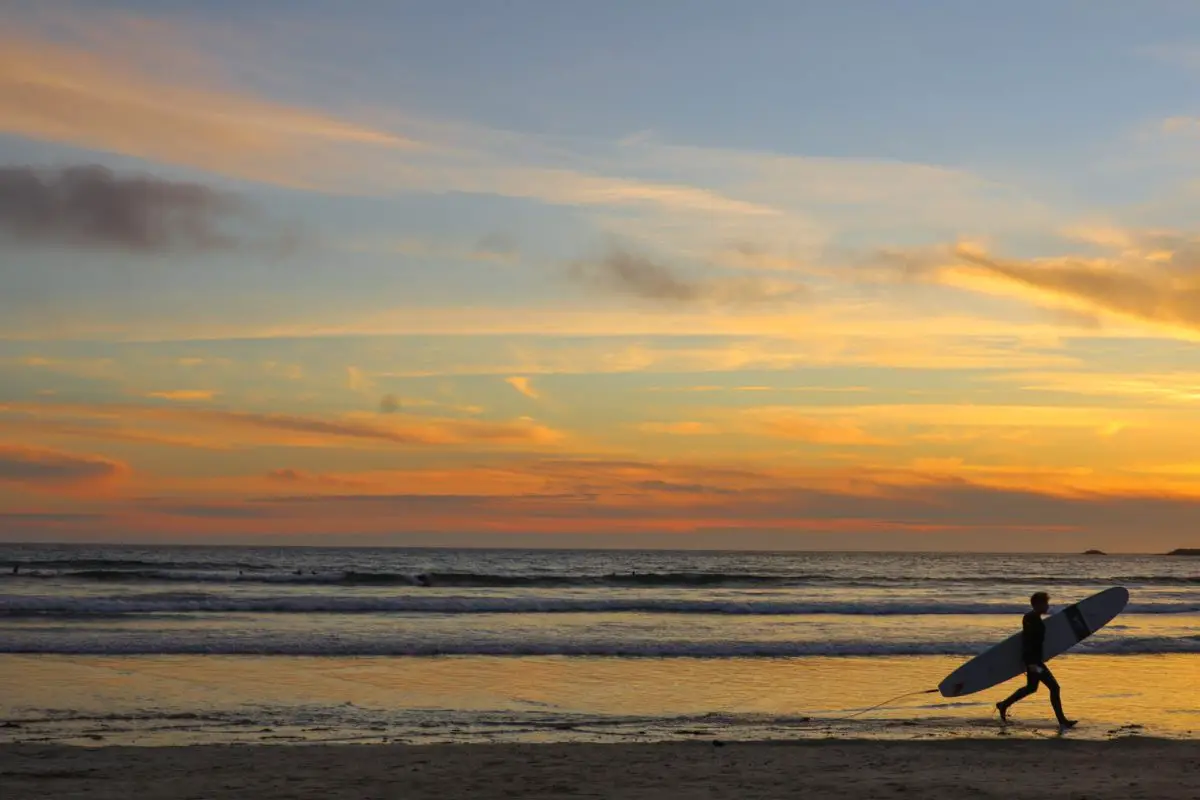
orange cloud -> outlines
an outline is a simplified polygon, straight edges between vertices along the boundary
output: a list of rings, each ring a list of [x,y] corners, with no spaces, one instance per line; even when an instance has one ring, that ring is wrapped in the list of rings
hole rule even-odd
[[[216,423],[225,427],[240,427],[304,435],[311,434],[319,438],[358,439],[410,445],[460,444],[470,442],[525,443],[547,443],[560,439],[558,432],[530,421],[505,422],[409,417],[402,421],[387,424],[367,419],[358,420],[352,419],[330,420],[292,415],[226,411],[194,411],[190,416],[199,421]]]
[[[6,430],[12,436],[28,440],[49,437],[73,439],[95,439],[213,450],[223,450],[232,449],[230,443],[197,433],[185,433],[174,431],[166,431],[141,424],[132,419],[127,421],[113,418],[91,418],[72,415],[67,419],[23,414],[17,415],[6,415],[0,406],[0,430]]]
[[[352,488],[356,493],[364,495],[406,493],[434,496],[468,493],[483,496],[532,495],[546,490],[547,479],[534,468],[464,467],[452,469],[418,468],[341,473],[316,472],[294,468],[274,469],[266,475],[266,488],[273,493],[282,488],[298,491],[317,491],[332,493]],[[219,486],[206,483],[205,487],[219,489],[225,494],[244,494],[255,487],[246,478],[220,479]]]
[[[374,391],[374,380],[365,372],[356,366],[351,365],[346,367],[346,386],[351,391],[359,393],[370,393]]]
[[[1006,373],[996,377],[995,381],[1019,384],[1022,389],[1098,396],[1143,398],[1152,402],[1192,405],[1200,401],[1200,373],[1190,372],[1144,373],[1137,374],[1104,372],[1075,371],[1071,372],[1032,372]]]
[[[126,475],[129,471],[127,465],[98,456],[82,455],[52,450],[0,444],[0,482],[16,483],[29,488],[54,491],[96,488]]]
[[[1026,474],[1024,484],[992,485],[956,474],[964,465],[952,462],[925,463],[930,472],[845,471],[835,483],[830,476],[798,472],[756,473],[691,466],[645,462],[537,462],[530,472],[550,478],[539,490],[484,494],[463,483],[459,492],[428,493],[415,488],[383,493],[335,493],[306,490],[302,479],[292,494],[230,500],[153,500],[131,507],[147,529],[185,531],[325,534],[345,528],[345,520],[353,519],[353,531],[401,534],[439,531],[438,536],[453,537],[462,532],[614,533],[645,534],[657,532],[751,536],[774,530],[795,536],[787,545],[804,543],[803,534],[861,534],[884,531],[912,534],[1038,535],[1045,548],[1086,535],[1102,535],[1107,547],[1126,536],[1130,525],[1189,526],[1200,524],[1200,495],[1126,491],[1117,487],[1104,491],[1049,492],[1041,474]],[[989,539],[976,538],[959,543],[985,548]]]
[[[217,393],[211,390],[165,390],[146,393],[145,397],[185,402],[190,401],[208,401],[213,399]]]
[[[110,358],[86,359],[51,359],[39,356],[31,356],[18,359],[18,363],[25,366],[68,375],[91,378],[114,378],[117,374],[117,362]]]
[[[750,416],[761,434],[799,440],[817,444],[836,445],[869,445],[876,446],[894,444],[894,442],[868,434],[856,423],[843,419],[832,419],[803,414],[797,411],[784,409],[766,410],[751,412]]]
[[[1148,547],[1147,540],[1129,541],[1128,530],[1158,531],[1159,541],[1170,541],[1167,531],[1190,530],[1200,523],[1200,485],[1195,474],[1178,474],[1178,485],[1125,482],[1087,471],[975,466],[957,458],[923,458],[902,469],[784,468],[758,469],[663,461],[546,459],[493,467],[330,474],[289,468],[240,479],[200,479],[195,486],[154,487],[153,496],[106,504],[103,515],[65,517],[55,509],[26,508],[19,520],[0,515],[0,536],[6,523],[60,534],[67,526],[96,535],[167,537],[279,536],[281,541],[304,537],[375,535],[422,536],[425,544],[460,542],[479,533],[604,534],[602,541],[646,544],[653,533],[687,534],[680,546],[717,546],[733,537],[756,546],[801,547],[807,542],[853,547],[870,533],[904,534],[889,546],[925,547],[933,534],[948,534],[936,546],[996,549],[991,536],[1004,536],[1002,548],[1078,549],[1082,545],[1125,550]]]
[[[678,422],[646,422],[638,425],[638,429],[646,433],[685,436],[709,435],[719,433],[720,429],[711,423],[692,421],[680,421]]]
[[[37,431],[96,438],[110,438],[219,449],[250,446],[332,447],[358,444],[367,445],[444,446],[467,445],[547,445],[562,441],[563,433],[527,418],[508,421],[493,421],[414,416],[398,414],[333,418],[184,407],[180,408],[130,405],[98,405],[0,404],[0,426],[27,432]]]
[[[372,485],[365,480],[334,475],[323,474],[288,468],[283,468],[270,471],[267,475],[268,480],[287,485],[307,485],[337,488],[365,487]]]
[[[532,387],[530,378],[525,377],[516,376],[506,378],[505,381],[517,391],[523,395],[532,399],[539,399],[539,392]]]
[[[1065,235],[1114,251],[1110,257],[1069,256],[1023,260],[998,258],[976,243],[964,242],[934,250],[883,257],[889,271],[975,292],[1017,298],[1058,312],[1062,321],[1099,328],[1098,315],[1129,324],[1145,323],[1193,338],[1200,329],[1200,241],[1174,232],[1132,231],[1103,228],[1080,228],[1067,230]]]

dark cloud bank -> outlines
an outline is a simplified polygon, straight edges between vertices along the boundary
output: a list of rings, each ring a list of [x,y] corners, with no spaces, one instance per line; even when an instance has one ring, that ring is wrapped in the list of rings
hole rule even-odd
[[[239,246],[239,239],[222,229],[226,223],[236,222],[249,208],[238,198],[197,183],[164,180],[150,176],[120,176],[101,166],[75,166],[42,170],[31,166],[0,167],[0,237],[19,244],[39,246],[104,247],[139,253],[224,250]]]

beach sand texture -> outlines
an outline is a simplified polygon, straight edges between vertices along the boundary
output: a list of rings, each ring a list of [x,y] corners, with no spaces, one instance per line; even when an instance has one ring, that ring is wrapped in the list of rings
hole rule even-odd
[[[855,741],[787,743],[733,743],[719,747],[710,742],[645,744],[209,746],[149,748],[12,745],[0,747],[0,795],[6,800],[54,798],[199,800],[203,798],[319,798],[323,800],[387,798],[704,798],[859,798],[908,797],[925,799],[1000,798],[1078,799],[1200,798],[1200,747],[1195,742],[1126,738],[1107,742],[1048,740],[903,742]]]

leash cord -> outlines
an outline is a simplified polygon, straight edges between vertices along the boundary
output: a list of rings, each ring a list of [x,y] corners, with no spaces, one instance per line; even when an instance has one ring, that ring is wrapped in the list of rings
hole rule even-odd
[[[936,693],[939,689],[935,689],[921,690],[902,694],[877,704],[842,717],[826,718],[819,718],[825,721],[839,721],[851,719],[857,717],[870,711],[875,710],[894,702],[905,698],[919,695]]]

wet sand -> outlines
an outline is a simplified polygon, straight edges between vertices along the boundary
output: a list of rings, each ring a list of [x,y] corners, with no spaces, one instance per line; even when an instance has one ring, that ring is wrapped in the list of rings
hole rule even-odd
[[[960,798],[1155,798],[1200,798],[1200,769],[1196,742],[1130,738],[1102,742],[1047,738],[1035,740],[967,740],[924,742],[864,741],[728,743],[718,747],[712,742],[641,744],[364,745],[125,747],[90,748],[25,744],[0,746],[0,794],[6,800],[37,798],[90,798],[94,800],[236,798],[448,798],[734,798],[875,798],[879,797]]]

